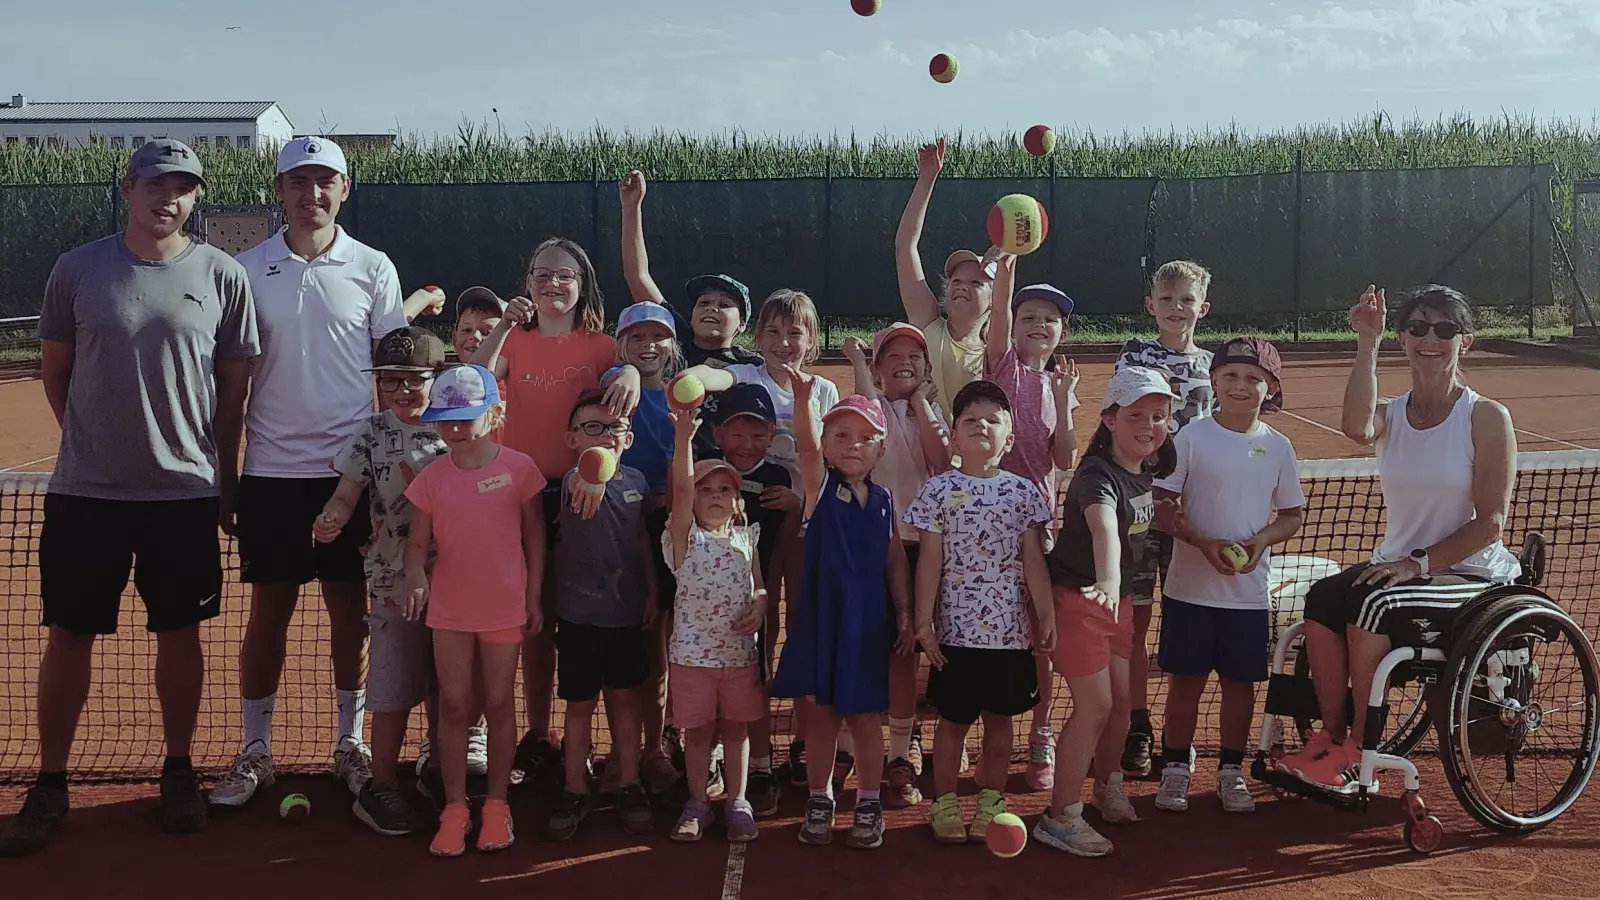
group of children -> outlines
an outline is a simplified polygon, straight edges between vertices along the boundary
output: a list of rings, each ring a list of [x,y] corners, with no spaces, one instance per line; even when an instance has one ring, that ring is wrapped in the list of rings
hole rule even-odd
[[[884,807],[919,804],[918,653],[932,665],[925,696],[934,712],[932,832],[942,843],[979,839],[1005,803],[1014,716],[1032,715],[1027,786],[1054,793],[1035,839],[1080,856],[1106,855],[1113,846],[1084,819],[1081,786],[1094,764],[1093,802],[1105,823],[1137,822],[1122,785],[1124,769],[1139,775],[1135,736],[1149,737],[1142,650],[1155,571],[1162,579],[1161,669],[1170,675],[1158,809],[1185,809],[1199,695],[1213,670],[1223,681],[1222,756],[1216,791],[1229,812],[1252,809],[1241,769],[1256,683],[1267,677],[1269,548],[1296,532],[1302,502],[1291,444],[1259,418],[1281,403],[1279,356],[1266,340],[1236,337],[1211,354],[1192,343],[1211,277],[1195,263],[1170,263],[1156,272],[1147,304],[1160,337],[1130,343],[1107,387],[1094,433],[1079,461],[1075,429],[1077,367],[1058,359],[1073,301],[1049,284],[1014,289],[1015,257],[959,251],[945,264],[947,317],[923,277],[915,245],[943,149],[930,146],[896,246],[909,319],[844,348],[856,376],[852,395],[808,369],[820,352],[820,317],[805,292],[778,289],[753,313],[748,289],[726,274],[691,279],[680,316],[650,277],[642,226],[645,179],[635,172],[621,182],[624,272],[634,300],[607,336],[594,270],[582,248],[562,239],[541,244],[529,263],[525,295],[506,302],[478,287],[459,298],[455,343],[463,364],[445,367],[443,343],[423,329],[401,328],[379,343],[373,368],[382,408],[333,462],[345,481],[317,525],[316,540],[332,540],[367,489],[375,527],[369,551],[374,802],[357,802],[357,815],[386,835],[415,830],[394,779],[408,713],[426,704],[432,760],[419,783],[443,805],[432,853],[461,855],[472,827],[466,797],[468,728],[486,720],[488,789],[476,845],[487,852],[514,841],[507,791],[514,774],[555,785],[545,835],[570,839],[591,809],[591,719],[602,696],[613,742],[602,780],[630,834],[654,828],[652,794],[683,801],[671,838],[698,841],[716,823],[711,800],[725,795],[721,826],[731,842],[757,838],[756,819],[776,814],[782,780],[773,766],[771,701],[792,699],[796,726],[785,775],[809,792],[799,840],[822,845],[834,839],[835,797],[852,772],[858,780],[848,846],[869,850],[884,842]],[[970,727],[983,723],[976,815],[968,823],[956,795]],[[614,477],[591,484],[576,465],[580,453],[598,446],[621,457]],[[1058,735],[1049,731],[1050,688],[1057,673],[1068,682],[1074,711]],[[694,376],[707,390],[698,410],[668,403],[674,380]],[[531,730],[517,742],[513,693],[520,658]],[[549,729],[552,684],[567,707],[563,732]],[[1238,566],[1223,551],[1233,543],[1249,556]],[[733,345],[749,328],[756,353]]]

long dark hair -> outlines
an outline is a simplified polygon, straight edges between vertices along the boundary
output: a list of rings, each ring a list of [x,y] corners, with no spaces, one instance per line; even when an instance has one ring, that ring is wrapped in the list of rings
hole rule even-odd
[[[579,265],[580,285],[579,296],[575,311],[575,324],[578,329],[594,332],[603,332],[605,327],[605,312],[604,301],[592,262],[582,247],[572,240],[560,237],[552,237],[539,244],[530,255],[525,274],[531,274],[536,259],[543,252],[550,249],[559,249],[570,255]],[[538,327],[536,311],[522,327],[530,331]]]
[[[1413,313],[1420,309],[1430,310],[1442,316],[1466,334],[1475,334],[1475,325],[1468,300],[1460,291],[1440,284],[1429,284],[1412,292],[1400,306],[1395,316],[1395,328],[1397,333],[1404,328]]]
[[[1113,448],[1113,434],[1104,422],[1104,415],[1113,414],[1120,408],[1115,403],[1103,411],[1101,420],[1084,454],[1084,458],[1099,457],[1114,465],[1121,465],[1116,460]],[[1172,474],[1175,469],[1177,462],[1175,446],[1169,435],[1157,450],[1143,461],[1141,468],[1142,473],[1151,475],[1156,478],[1164,478]]]

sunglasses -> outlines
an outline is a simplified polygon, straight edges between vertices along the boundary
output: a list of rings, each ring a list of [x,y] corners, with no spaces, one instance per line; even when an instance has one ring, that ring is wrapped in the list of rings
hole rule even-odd
[[[1407,322],[1401,330],[1415,338],[1424,338],[1431,330],[1440,340],[1450,340],[1462,333],[1462,329],[1455,324],[1447,321],[1431,323],[1421,320],[1414,319]]]
[[[586,421],[577,424],[574,428],[593,438],[606,434],[617,436],[626,435],[630,430],[630,423],[626,421],[620,421],[613,423],[605,423],[593,421]]]

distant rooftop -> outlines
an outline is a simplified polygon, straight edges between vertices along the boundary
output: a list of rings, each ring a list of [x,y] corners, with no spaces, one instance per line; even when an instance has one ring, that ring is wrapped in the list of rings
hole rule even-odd
[[[87,121],[96,122],[148,120],[157,121],[254,121],[276,104],[272,101],[206,102],[38,102],[23,100],[19,105],[15,101],[10,104],[0,104],[0,121]]]

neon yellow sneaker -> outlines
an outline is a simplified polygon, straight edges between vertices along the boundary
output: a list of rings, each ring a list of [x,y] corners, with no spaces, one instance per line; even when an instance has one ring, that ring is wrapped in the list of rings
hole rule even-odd
[[[932,805],[930,811],[930,821],[936,840],[941,843],[963,843],[967,841],[967,830],[963,820],[961,806],[956,794],[948,793],[937,798]]]
[[[988,826],[997,815],[1006,812],[1005,796],[999,791],[994,789],[984,789],[979,793],[978,809],[969,831],[969,841],[981,842],[985,840]]]

